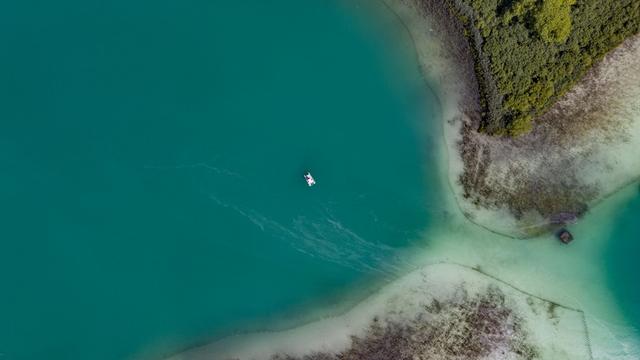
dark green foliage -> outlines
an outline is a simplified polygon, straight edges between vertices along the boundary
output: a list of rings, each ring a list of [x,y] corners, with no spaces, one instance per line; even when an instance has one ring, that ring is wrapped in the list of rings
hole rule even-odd
[[[481,129],[489,133],[501,135],[517,135],[531,128],[531,119],[543,113],[560,96],[567,92],[586,72],[596,62],[625,39],[640,30],[640,0],[456,0],[471,7],[473,15],[466,23],[478,30],[482,40],[476,62],[485,62],[489,74],[483,74],[483,66],[478,65],[482,83],[485,111]],[[488,89],[496,89],[492,94]]]

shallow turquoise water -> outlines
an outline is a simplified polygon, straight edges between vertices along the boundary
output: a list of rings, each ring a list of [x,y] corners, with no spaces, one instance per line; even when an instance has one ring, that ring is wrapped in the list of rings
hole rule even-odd
[[[394,276],[402,261],[402,251],[418,241],[420,231],[427,227],[439,197],[430,187],[436,181],[428,173],[431,145],[424,120],[437,118],[433,98],[421,80],[406,37],[394,19],[380,8],[362,10],[364,3],[318,0],[238,1],[49,1],[27,0],[0,3],[0,126],[0,285],[0,352],[2,359],[118,359],[173,350],[313,304],[329,304],[347,289]],[[310,168],[319,184],[307,189],[301,175]]]
[[[618,212],[608,244],[605,256],[609,280],[609,287],[616,297],[620,306],[628,321],[634,329],[635,334],[640,334],[640,282],[637,277],[640,272],[640,263],[638,259],[640,255],[640,225],[638,221],[640,214],[640,192],[626,204],[616,211]]]

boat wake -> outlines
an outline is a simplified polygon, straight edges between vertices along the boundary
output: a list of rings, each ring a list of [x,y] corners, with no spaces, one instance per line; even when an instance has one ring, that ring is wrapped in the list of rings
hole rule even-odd
[[[355,231],[347,227],[327,209],[319,217],[297,216],[286,222],[278,221],[266,216],[262,213],[252,209],[245,209],[233,204],[228,203],[213,195],[209,195],[210,199],[220,206],[228,209],[243,217],[261,231],[269,234],[273,237],[285,242],[295,250],[308,256],[320,259],[361,272],[372,273],[394,277],[401,274],[402,270],[399,265],[400,255],[397,249],[384,244],[371,242],[361,236]]]

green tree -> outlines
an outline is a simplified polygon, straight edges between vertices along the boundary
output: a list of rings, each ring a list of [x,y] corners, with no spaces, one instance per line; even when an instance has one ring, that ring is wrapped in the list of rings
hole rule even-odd
[[[609,51],[618,45],[626,38],[640,32],[640,0],[445,0],[465,26],[465,33],[469,40],[478,46],[478,54],[475,58],[480,88],[482,112],[480,130],[490,134],[517,136],[531,129],[533,119],[542,114],[561,96],[567,92],[595,64]],[[475,29],[481,34],[480,42],[476,44]],[[458,8],[459,2],[467,6]],[[463,10],[456,14],[457,8]]]
[[[566,42],[570,34],[572,25],[571,18],[571,6],[575,4],[576,0],[543,0],[535,14],[535,26],[537,31],[543,40],[548,43],[556,43],[561,44]]]

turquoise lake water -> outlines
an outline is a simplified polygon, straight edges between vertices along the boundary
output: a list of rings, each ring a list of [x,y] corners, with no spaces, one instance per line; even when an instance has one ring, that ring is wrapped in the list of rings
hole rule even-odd
[[[26,1],[0,2],[0,204],[0,360],[156,358],[233,332],[291,324],[336,305],[354,302],[378,285],[403,274],[413,249],[426,247],[423,231],[442,224],[444,208],[436,160],[440,107],[419,72],[409,38],[396,18],[378,2],[349,0],[203,1]],[[640,283],[636,279],[640,246],[640,194],[619,210],[602,261],[606,266],[609,287],[630,324],[640,330]],[[309,168],[319,184],[308,189],[301,175]]]
[[[395,19],[380,6],[363,10],[365,3],[318,0],[239,1],[52,1],[27,0],[0,3],[0,114],[1,119],[0,144],[0,355],[0,359],[118,359],[157,355],[273,319],[294,309],[331,304],[349,289],[396,276],[403,251],[417,242],[437,208],[438,192],[433,190],[428,119],[438,119],[434,98],[421,79],[407,36]],[[301,174],[310,168],[319,185],[307,189]]]
[[[619,209],[613,226],[613,230],[608,240],[609,244],[608,249],[605,255],[610,287],[629,322],[633,326],[635,334],[640,334],[640,282],[638,276],[640,269],[640,225],[640,192],[630,200],[627,204]]]

